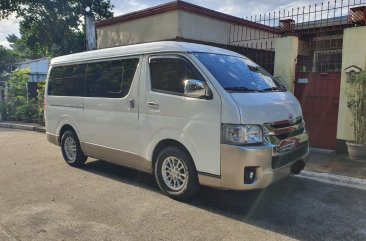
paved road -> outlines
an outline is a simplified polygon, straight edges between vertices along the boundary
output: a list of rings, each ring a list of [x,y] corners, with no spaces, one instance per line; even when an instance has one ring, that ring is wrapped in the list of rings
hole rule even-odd
[[[90,160],[83,169],[71,168],[63,162],[59,148],[46,142],[45,134],[7,129],[0,129],[0,240],[42,240],[46,241],[55,240],[182,240],[289,240],[366,240],[366,191],[337,186],[294,177],[288,178],[273,185],[264,191],[234,192],[203,188],[196,198],[188,202],[183,203],[172,200],[160,194],[158,189],[151,176],[97,160]]]

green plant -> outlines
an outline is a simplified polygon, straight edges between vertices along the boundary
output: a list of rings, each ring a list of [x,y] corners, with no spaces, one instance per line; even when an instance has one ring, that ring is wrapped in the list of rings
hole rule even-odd
[[[33,120],[38,118],[37,105],[37,101],[34,99],[32,99],[16,107],[14,115],[17,120],[20,120],[30,122]]]
[[[5,97],[5,107],[7,116],[14,120],[31,121],[38,117],[37,105],[37,101],[34,99],[28,99],[27,94],[28,96],[27,89],[27,82],[28,84],[30,69],[16,69],[12,74],[10,78],[7,82],[7,89]]]
[[[44,104],[45,86],[46,82],[40,82],[39,81],[37,90],[38,96],[37,94],[38,104],[38,110],[37,108],[38,114],[38,121],[41,123],[45,122],[44,121]]]
[[[350,79],[349,86],[346,92],[347,98],[347,105],[352,115],[353,119],[351,124],[354,132],[355,142],[361,144],[366,144],[366,71],[363,71]]]
[[[6,110],[6,114],[11,118],[16,118],[15,113],[16,115],[16,110],[17,106],[19,106],[24,105],[24,104],[27,100],[27,83],[29,79],[28,73],[29,74],[30,73],[30,69],[16,69],[11,75],[10,79],[6,82],[7,86],[7,89],[5,97]]]
[[[1,115],[0,121],[2,117],[3,118],[4,118],[5,110],[5,103],[4,102],[0,100],[0,117]]]

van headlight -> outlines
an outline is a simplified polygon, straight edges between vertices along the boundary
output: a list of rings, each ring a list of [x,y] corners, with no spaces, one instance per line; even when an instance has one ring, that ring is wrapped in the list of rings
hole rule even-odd
[[[261,126],[257,125],[245,125],[227,124],[223,124],[222,127],[222,143],[227,144],[241,145],[250,144],[256,144],[263,143],[263,132]]]

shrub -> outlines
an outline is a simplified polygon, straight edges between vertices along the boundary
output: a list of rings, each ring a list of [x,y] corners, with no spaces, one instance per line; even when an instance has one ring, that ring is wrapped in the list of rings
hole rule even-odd
[[[351,124],[354,132],[355,142],[361,144],[366,144],[366,72],[364,71],[350,79],[350,85],[346,92],[348,98],[347,105],[352,115],[353,119]]]
[[[44,121],[44,104],[45,86],[46,82],[40,82],[39,81],[37,90],[38,96],[37,94],[38,104],[38,119],[40,123],[43,123]]]
[[[27,82],[28,84],[30,69],[16,69],[12,74],[10,78],[7,82],[7,89],[5,99],[5,108],[7,116],[14,120],[31,121],[38,117],[37,105],[37,101],[34,99],[28,99],[27,96],[28,95],[27,90]]]

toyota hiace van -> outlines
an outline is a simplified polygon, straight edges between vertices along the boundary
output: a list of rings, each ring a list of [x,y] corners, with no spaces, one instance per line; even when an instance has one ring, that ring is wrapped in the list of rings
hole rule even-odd
[[[243,55],[216,47],[182,42],[164,41],[97,50],[63,56],[52,59],[47,80],[45,100],[45,113],[47,136],[48,141],[60,146],[65,161],[72,166],[81,166],[90,157],[104,160],[153,174],[162,192],[173,198],[181,199],[190,197],[203,185],[224,189],[239,190],[260,189],[268,186],[275,181],[292,173],[299,173],[304,167],[308,149],[308,136],[299,102],[284,86],[261,67]]]

